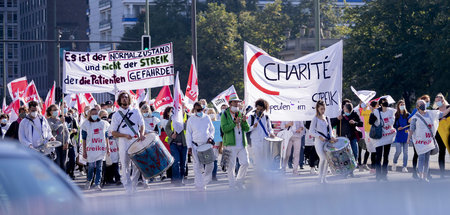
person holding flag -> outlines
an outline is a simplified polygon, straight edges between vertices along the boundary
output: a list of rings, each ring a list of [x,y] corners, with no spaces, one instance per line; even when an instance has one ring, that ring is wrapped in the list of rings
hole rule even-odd
[[[241,112],[240,114],[238,106],[241,101],[235,92],[235,94],[230,95],[229,102],[230,107],[225,110],[221,117],[221,127],[224,134],[223,137],[223,145],[225,149],[231,152],[228,163],[227,171],[230,189],[236,188],[243,189],[245,188],[244,183],[245,178],[249,164],[249,161],[247,147],[247,141],[245,133],[250,129],[245,117]],[[235,177],[235,171],[234,171],[236,164],[236,158],[240,159],[239,160],[240,167],[238,171],[237,177]]]
[[[123,91],[118,94],[117,103],[120,108],[116,111],[112,117],[111,124],[108,130],[114,137],[118,139],[119,147],[119,157],[122,167],[120,172],[121,176],[121,180],[126,190],[127,194],[131,194],[136,192],[136,186],[138,181],[139,171],[135,165],[130,163],[130,158],[127,152],[127,150],[132,143],[137,140],[141,141],[145,140],[145,131],[144,120],[138,109],[131,107],[131,96],[127,91]],[[130,164],[133,170],[133,174],[130,178],[131,169]]]

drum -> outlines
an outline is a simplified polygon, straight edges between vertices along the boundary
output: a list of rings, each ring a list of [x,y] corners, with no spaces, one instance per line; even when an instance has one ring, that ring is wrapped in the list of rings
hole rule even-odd
[[[330,166],[331,172],[335,175],[350,174],[356,167],[356,161],[352,152],[349,139],[342,137],[338,137],[336,143],[329,143],[331,142],[326,143],[324,148],[329,166]]]
[[[209,164],[215,161],[216,159],[216,157],[214,153],[213,147],[211,144],[207,143],[197,147],[197,153],[198,159],[201,164]]]
[[[231,150],[224,148],[222,154],[222,156],[220,164],[222,168],[222,171],[224,172],[228,171],[227,170],[229,159],[230,157],[232,152],[231,151]]]
[[[50,141],[46,143],[45,146],[45,147],[50,148],[55,148],[63,145],[62,144],[60,141]]]
[[[146,139],[143,141],[136,141],[130,145],[130,146],[127,150],[127,152],[133,162],[138,168],[141,172],[143,177],[149,179],[159,175],[163,172],[167,170],[173,163],[174,159],[169,152],[165,147],[158,137],[158,136],[152,133],[146,135]]]
[[[271,169],[278,169],[280,168],[281,156],[281,147],[283,140],[283,138],[277,137],[272,137],[274,138],[268,137],[264,138],[267,144],[264,144],[263,149],[263,154],[265,158],[265,160],[263,166],[265,166]]]

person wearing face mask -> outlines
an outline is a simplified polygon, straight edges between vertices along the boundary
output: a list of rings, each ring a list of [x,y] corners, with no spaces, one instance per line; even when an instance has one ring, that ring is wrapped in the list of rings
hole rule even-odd
[[[58,106],[57,106],[53,104],[47,108],[46,113],[47,119],[49,124],[52,131],[53,136],[57,139],[56,140],[61,142],[63,146],[56,147],[55,150],[57,157],[56,155],[55,163],[64,171],[66,171],[66,165],[65,167],[68,146],[69,144],[69,131],[66,124],[65,123],[65,118],[59,116],[59,111]]]
[[[361,132],[356,127],[362,127],[363,123],[360,118],[358,114],[353,110],[353,105],[348,101],[343,107],[343,114],[340,120],[332,120],[332,125],[337,127],[336,132],[338,136],[349,138],[352,151],[355,160],[358,160],[358,141],[362,136]],[[349,174],[352,178],[354,176],[353,172]]]
[[[106,155],[105,162],[103,162],[103,171],[104,173],[102,177],[103,181],[102,185],[107,184],[112,184],[121,185],[120,179],[119,168],[119,151],[118,146],[117,139],[112,136],[110,132],[107,133],[107,134],[109,142],[109,151],[110,153]],[[102,121],[108,122],[108,112],[105,110],[101,110],[98,115]],[[111,163],[108,167],[107,159],[108,159],[112,162]]]
[[[383,124],[382,133],[382,137],[379,139],[373,139],[376,150],[376,164],[375,162],[376,170],[376,180],[378,181],[382,180],[387,181],[387,169],[389,161],[389,154],[391,146],[395,139],[397,132],[393,126],[395,122],[395,117],[396,109],[390,108],[388,102],[386,98],[381,98],[378,103],[382,106],[379,108],[374,110],[369,119],[369,123],[373,126]],[[383,157],[383,164],[381,167],[381,161]]]
[[[3,140],[5,136],[7,131],[9,128],[11,124],[10,122],[9,124],[9,116],[6,114],[1,114],[0,117],[0,134]]]
[[[23,119],[19,125],[19,139],[20,143],[28,147],[33,149],[37,149],[44,144],[49,141],[54,141],[55,139],[53,136],[52,131],[48,122],[46,118],[39,114],[38,102],[34,101],[28,102],[29,114]],[[45,155],[50,158],[50,154],[53,153],[53,150],[43,151]]]
[[[203,107],[203,111],[206,115],[207,107],[207,103],[206,99],[200,99],[199,101],[201,105],[202,109]]]
[[[438,159],[440,171],[440,177],[443,178],[445,177],[445,162],[446,146],[443,140],[446,139],[448,142],[449,138],[449,132],[450,128],[445,124],[445,119],[447,119],[450,115],[446,114],[440,121],[438,129],[439,130],[436,134],[436,140],[439,146],[439,152]],[[433,107],[433,109],[438,110],[441,112],[443,112],[450,107],[449,103],[447,102],[442,93],[440,93],[436,95]]]
[[[360,131],[361,131],[362,137],[358,142],[358,161],[359,171],[361,172],[365,170],[370,170],[370,169],[367,165],[368,157],[369,159],[370,152],[367,145],[367,140],[368,134],[370,131],[370,127],[369,122],[368,124],[370,113],[373,111],[367,105],[367,104],[361,101],[360,102],[359,107],[355,108],[355,112],[359,115],[360,118],[363,123],[363,127],[359,127]],[[362,150],[366,150],[363,157]]]
[[[95,168],[95,179],[94,186],[97,191],[101,191],[100,182],[102,178],[102,169],[103,161],[108,153],[109,155],[109,148],[108,131],[109,123],[99,118],[98,111],[95,107],[89,111],[88,116],[88,120],[81,125],[83,156],[87,161],[88,171],[87,180],[85,185],[85,189],[88,190],[90,189],[93,176]]]
[[[88,119],[89,109],[90,111],[90,106],[85,106],[83,112],[82,114],[81,112],[79,119],[79,123],[80,125],[83,124],[84,121]]]
[[[215,131],[214,126],[209,116],[203,113],[203,108],[199,102],[195,102],[193,106],[194,113],[195,115],[189,118],[187,122],[186,129],[186,142],[188,150],[191,151],[194,162],[193,164],[194,174],[194,180],[195,186],[198,191],[202,191],[206,190],[206,186],[212,179],[212,172],[214,167],[214,163],[204,164],[200,163],[197,152],[197,148],[202,145],[207,144],[213,144],[214,135]]]
[[[76,155],[75,151],[77,148],[77,144],[76,140],[75,142],[78,131],[78,124],[77,122],[72,115],[65,102],[63,102],[63,112],[65,120],[66,125],[69,131],[69,143],[67,151],[68,151],[68,161],[66,164],[66,173],[73,179],[75,179],[74,170],[75,170],[76,160]]]
[[[408,135],[408,140],[412,139],[414,146],[416,151],[419,156],[418,161],[418,178],[423,181],[428,182],[429,180],[428,178],[429,162],[431,151],[437,147],[437,143],[434,137],[436,133],[439,124],[439,120],[450,113],[450,108],[446,109],[442,112],[438,110],[426,110],[426,101],[422,100],[418,100],[416,106],[418,110],[416,114],[411,118],[410,131]]]
[[[5,137],[18,140],[19,138],[19,125],[22,120],[27,116],[27,112],[28,110],[26,106],[23,106],[19,108],[19,116],[17,120],[11,123],[5,135]]]
[[[406,109],[404,100],[400,100],[397,104],[397,111],[395,115],[395,120],[394,127],[397,131],[396,137],[395,139],[394,146],[396,147],[396,151],[394,157],[392,169],[395,173],[398,160],[399,157],[403,149],[403,165],[402,172],[406,173],[407,172],[408,172],[407,168],[408,156],[408,145],[407,140],[409,125],[408,121],[409,113]]]
[[[226,149],[231,151],[229,158],[227,176],[228,174],[229,185],[231,189],[237,188],[240,189],[245,189],[244,182],[247,171],[248,170],[249,162],[247,147],[247,141],[245,133],[249,131],[250,129],[245,117],[239,111],[238,105],[241,101],[236,94],[232,94],[229,99],[230,108],[226,109],[221,118],[221,127],[224,134],[223,137],[223,145]],[[237,177],[235,177],[235,171],[236,161],[237,157],[239,160],[240,167],[238,171]]]
[[[104,109],[107,111],[108,115],[108,122],[110,122],[113,114],[114,114],[113,103],[112,101],[106,101],[104,104]]]
[[[149,105],[145,104],[140,108],[140,110],[142,115],[144,119],[145,127],[145,133],[147,134],[151,132],[156,132],[158,135],[159,131],[158,125],[160,122],[160,120],[152,115],[152,113]]]
[[[122,166],[121,171],[121,180],[126,190],[127,194],[132,194],[136,192],[137,184],[139,178],[138,169],[131,161],[130,157],[127,152],[127,150],[132,143],[136,141],[145,141],[145,127],[143,118],[138,109],[131,107],[131,97],[129,93],[125,91],[118,93],[117,102],[120,108],[116,111],[112,117],[111,124],[108,130],[114,137],[118,139],[119,151],[119,158]],[[131,169],[133,169],[133,174],[130,178]]]
[[[418,155],[415,148],[413,146],[414,152],[414,153],[412,161],[413,166],[412,173],[412,177],[415,179],[419,179],[418,175],[417,174],[417,169]],[[430,96],[426,94],[424,94],[417,100],[423,100],[425,103],[425,109],[427,109],[427,103],[430,103]],[[408,123],[411,123],[412,117],[417,113],[418,109],[416,108],[414,108],[414,109],[411,113],[408,118]],[[428,179],[430,179],[432,178],[430,173],[429,172]]]

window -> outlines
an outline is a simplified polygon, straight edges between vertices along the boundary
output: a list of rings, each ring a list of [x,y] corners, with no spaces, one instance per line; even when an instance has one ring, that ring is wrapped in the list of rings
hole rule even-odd
[[[17,24],[17,13],[15,12],[8,12],[7,15],[7,23],[10,24]]]
[[[7,31],[7,39],[17,39],[17,26],[8,26]]]
[[[7,51],[8,57],[9,59],[13,59],[18,58],[18,44],[8,44],[7,47],[8,48]]]

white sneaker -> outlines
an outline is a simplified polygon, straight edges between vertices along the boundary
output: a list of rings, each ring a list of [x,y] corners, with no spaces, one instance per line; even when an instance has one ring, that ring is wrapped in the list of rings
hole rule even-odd
[[[96,185],[98,186],[95,186],[96,191],[102,191],[102,189],[100,185]]]
[[[315,168],[311,168],[310,170],[310,174],[313,175],[317,175],[317,172]]]
[[[394,163],[392,166],[392,171],[395,172],[397,167],[397,164]]]
[[[408,171],[407,167],[403,167],[402,170],[403,173],[408,173]]]
[[[91,181],[86,181],[85,185],[85,189],[88,190],[89,190],[91,185]]]

